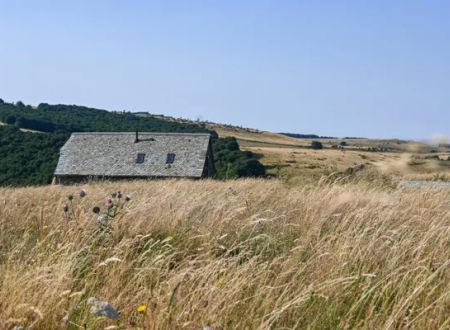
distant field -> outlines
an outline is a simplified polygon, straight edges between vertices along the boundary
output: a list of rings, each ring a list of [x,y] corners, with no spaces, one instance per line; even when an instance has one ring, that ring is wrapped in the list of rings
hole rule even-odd
[[[223,182],[215,181],[160,180],[152,181],[109,183],[84,186],[86,197],[79,197],[80,187],[0,188],[0,330],[21,326],[27,329],[83,328],[92,329],[135,328],[162,329],[253,329],[448,329],[450,325],[450,254],[449,245],[450,229],[449,190],[394,189],[378,184],[316,184],[303,187],[288,185],[279,180],[243,180]],[[92,315],[88,301],[91,296],[110,303],[121,315],[118,321]],[[113,198],[112,205],[121,205],[114,218],[104,217],[106,197],[118,189],[124,193],[121,199]],[[94,206],[101,206],[100,215],[92,212]],[[130,194],[131,201],[122,202],[126,194]]]
[[[450,150],[431,146],[416,141],[386,140],[360,139],[320,139],[324,146],[324,150],[313,150],[309,148],[313,139],[298,139],[275,133],[248,130],[217,125],[209,126],[218,132],[220,136],[235,136],[244,150],[249,150],[261,155],[260,161],[269,168],[269,173],[287,178],[295,182],[312,182],[324,175],[328,175],[337,171],[341,172],[362,165],[366,168],[376,170],[383,174],[393,175],[402,178],[412,179],[416,178],[429,180],[433,179],[450,177]],[[337,145],[340,141],[345,141],[348,145],[340,149],[336,149],[333,145]],[[368,151],[368,148],[374,148],[387,151]]]

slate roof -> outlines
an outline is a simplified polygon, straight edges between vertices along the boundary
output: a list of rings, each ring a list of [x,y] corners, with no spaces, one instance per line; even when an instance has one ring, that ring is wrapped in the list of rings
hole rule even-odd
[[[145,177],[190,177],[197,178],[202,176],[208,150],[210,135],[201,133],[192,134],[170,133],[153,133],[139,132],[139,142],[135,144],[135,132],[90,132],[88,133],[73,133],[69,139],[61,149],[57,167],[55,171],[55,176],[78,176]],[[174,163],[166,165],[167,153],[175,154]],[[138,153],[145,153],[144,163],[136,163]]]

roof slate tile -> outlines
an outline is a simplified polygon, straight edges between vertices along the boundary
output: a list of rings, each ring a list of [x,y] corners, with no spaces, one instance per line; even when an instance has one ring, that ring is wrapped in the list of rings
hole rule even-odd
[[[194,134],[172,133],[155,133],[139,132],[139,141],[135,144],[135,132],[129,132],[90,132],[88,133],[73,133],[67,142],[61,149],[59,161],[55,172],[55,176],[96,176],[171,177],[192,177],[197,178],[202,176],[211,135],[199,133]],[[168,166],[166,160],[168,152],[176,155],[174,163]],[[145,158],[142,164],[136,163],[137,153],[145,153]]]

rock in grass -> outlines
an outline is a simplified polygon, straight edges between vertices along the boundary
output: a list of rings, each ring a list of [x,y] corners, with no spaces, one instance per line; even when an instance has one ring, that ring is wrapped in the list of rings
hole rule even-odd
[[[98,317],[106,317],[110,319],[115,320],[119,319],[120,316],[118,312],[107,302],[98,300],[98,299],[94,297],[90,297],[87,302],[91,305],[91,313]]]

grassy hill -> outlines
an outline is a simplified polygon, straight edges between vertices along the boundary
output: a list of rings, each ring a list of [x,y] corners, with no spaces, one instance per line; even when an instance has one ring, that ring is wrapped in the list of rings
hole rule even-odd
[[[302,188],[288,186],[279,180],[248,180],[237,181],[189,180],[109,183],[84,186],[86,197],[79,197],[79,188],[50,186],[35,188],[0,188],[0,329],[10,329],[17,325],[35,329],[70,328],[102,329],[107,327],[161,329],[200,329],[208,325],[213,329],[401,329],[446,329],[449,325],[450,296],[449,243],[450,214],[448,206],[449,191],[390,189],[378,184],[321,184]],[[88,301],[90,297],[109,302],[121,315],[118,321],[93,316]],[[106,211],[105,198],[120,189],[123,198],[113,198],[110,216],[102,215]],[[100,215],[92,212],[94,206],[101,206]],[[124,202],[125,194],[132,199]]]
[[[276,133],[239,128],[216,124],[208,124],[207,127],[217,132],[220,137],[235,136],[243,150],[250,151],[260,156],[260,160],[266,167],[270,174],[282,177],[294,183],[310,183],[315,182],[323,176],[327,176],[337,172],[345,174],[350,172],[356,167],[363,165],[367,169],[371,169],[383,174],[404,179],[423,179],[450,178],[450,149],[443,146],[425,144],[417,141],[362,139],[319,139],[325,148],[321,150],[314,150],[310,149],[312,139],[299,139]],[[345,146],[338,145],[345,141]]]

